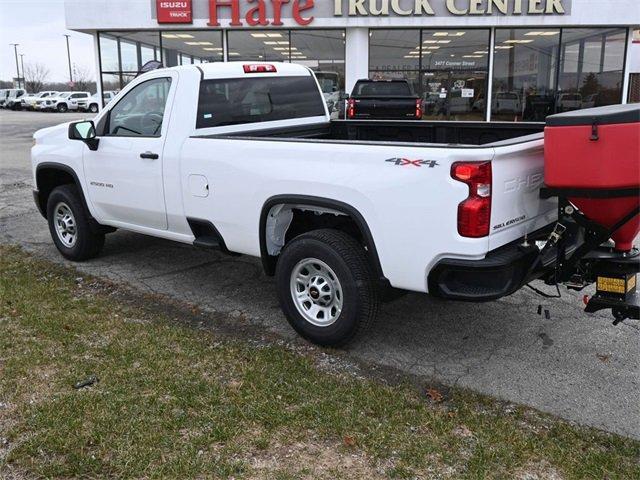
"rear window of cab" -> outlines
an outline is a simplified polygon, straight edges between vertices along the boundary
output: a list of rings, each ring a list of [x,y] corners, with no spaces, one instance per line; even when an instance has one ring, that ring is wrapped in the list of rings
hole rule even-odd
[[[198,129],[299,118],[325,116],[324,100],[313,77],[309,76],[295,76],[293,77],[266,77],[205,80],[201,82],[200,88],[196,128]]]

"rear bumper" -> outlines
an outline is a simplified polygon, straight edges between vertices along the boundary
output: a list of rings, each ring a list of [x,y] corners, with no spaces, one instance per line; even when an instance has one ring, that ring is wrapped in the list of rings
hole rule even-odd
[[[512,294],[531,278],[529,271],[538,256],[539,250],[534,246],[525,247],[515,244],[510,244],[490,252],[481,260],[443,259],[431,271],[428,278],[429,294],[445,299],[477,302],[494,300]]]

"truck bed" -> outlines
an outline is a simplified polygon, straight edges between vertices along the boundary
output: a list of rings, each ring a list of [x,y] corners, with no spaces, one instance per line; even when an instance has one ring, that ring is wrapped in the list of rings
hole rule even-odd
[[[394,144],[426,144],[478,146],[487,146],[499,142],[517,143],[531,138],[521,138],[543,133],[544,127],[542,123],[482,122],[428,122],[377,120],[334,120],[329,123],[272,129],[259,129],[232,134],[221,135],[227,137],[273,140],[282,139],[287,141],[306,140],[329,142],[352,142]],[[208,135],[207,137],[220,137],[220,135]]]

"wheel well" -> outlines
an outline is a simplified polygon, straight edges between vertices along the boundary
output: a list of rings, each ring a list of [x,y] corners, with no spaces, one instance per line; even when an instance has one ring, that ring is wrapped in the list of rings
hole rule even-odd
[[[382,271],[373,238],[365,221],[358,211],[342,202],[300,196],[279,201],[277,197],[266,203],[262,211],[260,230],[261,253],[264,270],[269,275],[273,275],[279,255],[284,246],[297,236],[314,230],[330,228],[344,232],[356,239],[367,252],[367,256],[375,273],[381,280],[385,280]]]
[[[49,196],[54,189],[59,186],[69,184],[76,184],[76,181],[73,175],[68,171],[58,168],[43,168],[37,170],[36,177],[36,183],[38,191],[38,199],[40,210],[45,218],[47,214],[47,203]]]

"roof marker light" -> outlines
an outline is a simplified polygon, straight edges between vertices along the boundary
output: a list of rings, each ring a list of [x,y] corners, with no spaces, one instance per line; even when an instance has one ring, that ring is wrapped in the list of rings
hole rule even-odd
[[[243,66],[244,72],[248,74],[249,73],[275,73],[278,71],[274,65],[266,64],[248,64]]]

